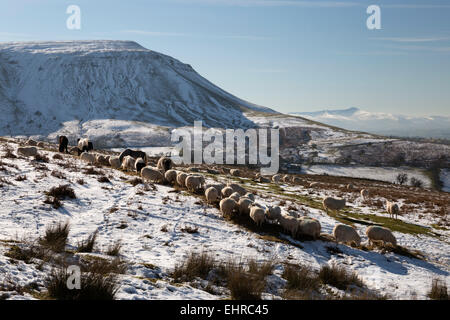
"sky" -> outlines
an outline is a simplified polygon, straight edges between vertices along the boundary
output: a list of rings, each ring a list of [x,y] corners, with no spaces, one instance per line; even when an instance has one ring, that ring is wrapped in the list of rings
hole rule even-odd
[[[203,76],[223,89],[247,101],[286,113],[357,107],[372,112],[384,112],[413,115],[433,115],[450,116],[450,1],[446,0],[344,0],[340,1],[262,0],[89,0],[0,0],[0,41],[79,40],[105,39],[118,40],[132,40],[149,49],[169,55],[191,66]],[[66,12],[68,5],[78,5],[81,11],[81,30],[69,30],[65,24],[69,16]],[[381,29],[368,30],[366,22],[370,15],[366,11],[369,5],[379,5],[381,13]]]

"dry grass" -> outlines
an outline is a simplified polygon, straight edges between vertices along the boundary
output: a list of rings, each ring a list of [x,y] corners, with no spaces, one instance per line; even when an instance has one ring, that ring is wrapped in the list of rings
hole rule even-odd
[[[78,252],[89,253],[93,251],[95,243],[97,238],[98,232],[98,230],[96,230],[86,239],[78,243],[77,253]]]
[[[430,290],[427,295],[430,299],[437,300],[449,300],[449,294],[447,286],[445,282],[445,281],[435,278],[436,279],[432,279],[432,285]]]
[[[97,180],[98,182],[103,183],[111,183],[111,181],[107,178],[109,177],[107,177],[103,175],[104,176],[100,176]]]
[[[42,162],[47,163],[49,162],[49,158],[44,154],[38,153],[34,156],[34,160],[38,162]]]
[[[65,174],[59,171],[55,170],[54,169],[51,173],[51,175],[59,179],[65,180],[66,178]]]
[[[211,270],[217,268],[218,264],[214,257],[210,254],[206,252],[197,253],[191,252],[185,260],[181,263],[175,266],[175,269],[171,275],[174,279],[175,283],[176,282],[190,281],[197,277],[201,278],[206,279]]]
[[[261,275],[252,273],[245,267],[244,263],[231,260],[226,263],[222,272],[224,272],[227,283],[227,286],[230,291],[231,299],[238,300],[261,300],[261,295],[263,291],[265,286],[265,282]]]
[[[92,167],[89,167],[84,169],[84,174],[93,175],[104,175],[104,173],[98,170],[96,170]]]
[[[328,284],[342,290],[347,290],[350,286],[354,286],[363,287],[364,283],[361,280],[356,273],[347,271],[345,268],[334,265],[331,266],[325,265],[320,269],[318,277],[323,284]]]
[[[23,181],[27,180],[27,176],[25,175],[18,175],[15,179],[15,181]]]
[[[298,265],[286,264],[282,276],[282,277],[287,280],[286,289],[291,290],[295,290],[300,291],[309,295],[310,292],[317,289],[320,283],[318,275],[309,267],[301,265],[297,266]]]
[[[63,160],[64,159],[62,155],[58,154],[54,154],[52,158],[55,160]]]
[[[110,256],[119,256],[122,246],[120,239],[119,241],[116,241],[115,243],[108,247],[107,251],[106,249],[106,254]]]
[[[39,240],[41,245],[50,249],[56,252],[63,252],[65,248],[67,241],[68,235],[70,230],[70,226],[68,222],[62,223],[61,222],[54,225],[47,227],[45,232],[45,236]]]
[[[50,204],[55,209],[59,209],[63,205],[61,201],[56,197],[51,197],[47,196],[45,200],[43,202],[46,204]]]
[[[181,228],[180,231],[187,233],[193,234],[198,233],[198,227],[185,226]]]
[[[76,197],[74,190],[68,185],[61,185],[57,187],[53,187],[48,191],[44,193],[48,196],[51,196],[59,199],[63,199],[68,198],[75,199]]]
[[[116,276],[114,275],[105,276],[101,274],[90,272],[81,274],[80,285],[80,289],[74,289],[70,290],[67,285],[67,281],[71,275],[67,271],[67,269],[60,269],[56,270],[53,270],[49,277],[45,281],[45,285],[47,289],[49,297],[58,300],[113,300],[119,288],[116,280]]]

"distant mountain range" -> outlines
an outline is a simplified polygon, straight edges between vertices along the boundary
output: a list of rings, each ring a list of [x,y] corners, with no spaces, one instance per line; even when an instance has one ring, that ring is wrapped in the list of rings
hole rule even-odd
[[[440,116],[411,116],[398,114],[384,113],[377,113],[365,111],[358,108],[349,108],[340,110],[326,110],[314,112],[294,112],[289,114],[299,115],[308,119],[343,128],[350,130],[361,131],[377,134],[390,136],[411,137],[440,138],[450,139],[450,117]]]

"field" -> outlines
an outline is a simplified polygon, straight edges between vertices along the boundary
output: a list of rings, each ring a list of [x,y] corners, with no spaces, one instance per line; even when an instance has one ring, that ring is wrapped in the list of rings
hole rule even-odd
[[[258,228],[249,218],[224,219],[216,204],[207,204],[202,192],[192,193],[178,185],[145,183],[133,173],[98,165],[89,165],[75,156],[57,153],[56,145],[48,144],[38,152],[41,156],[29,158],[18,156],[16,150],[22,141],[14,139],[0,139],[0,192],[2,203],[0,210],[0,299],[60,299],[51,287],[59,271],[72,264],[80,265],[86,273],[97,274],[117,289],[112,296],[116,299],[362,299],[428,299],[433,279],[439,279],[450,286],[450,222],[448,217],[450,198],[448,193],[366,179],[305,174],[296,175],[302,179],[300,184],[258,182],[254,178],[257,171],[242,167],[240,178],[229,175],[230,166],[197,166],[208,182],[236,182],[255,194],[256,202],[264,206],[277,205],[292,215],[314,217],[320,221],[322,234],[318,240],[294,239],[275,224],[266,223]],[[397,238],[398,248],[370,246],[365,235],[366,227],[374,224],[389,227]],[[331,237],[332,229],[339,222],[354,225],[364,242],[358,247],[336,244]],[[347,199],[347,207],[337,213],[324,211],[321,202],[324,196],[339,196]],[[49,240],[48,231],[59,224],[63,231],[65,222],[69,223],[62,245],[57,247]],[[384,207],[384,199],[393,200],[400,204],[399,220],[389,217]],[[363,188],[369,190],[369,199],[363,200],[358,192]],[[177,170],[189,171],[187,166],[179,166]],[[350,183],[355,186],[351,191],[345,187]],[[95,150],[101,153],[114,154],[110,151]],[[158,158],[151,158],[150,163],[154,165]],[[309,187],[311,182],[319,182],[315,187]]]

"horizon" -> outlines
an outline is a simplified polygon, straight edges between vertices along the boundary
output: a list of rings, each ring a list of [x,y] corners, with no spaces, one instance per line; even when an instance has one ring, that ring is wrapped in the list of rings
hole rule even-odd
[[[411,116],[450,116],[450,93],[446,88],[450,82],[450,22],[447,17],[450,12],[450,6],[443,1],[378,1],[381,11],[381,30],[370,30],[366,27],[367,7],[373,1],[277,1],[255,0],[234,1],[193,0],[145,1],[137,0],[127,4],[102,0],[91,3],[85,0],[71,1],[44,0],[36,2],[20,0],[8,4],[8,9],[0,13],[0,42],[44,41],[115,40],[129,39],[148,49],[168,55],[192,66],[198,73],[224,90],[247,101],[284,113],[347,109],[353,107],[369,112],[399,114]],[[81,30],[66,29],[67,6],[77,4],[81,10]]]

